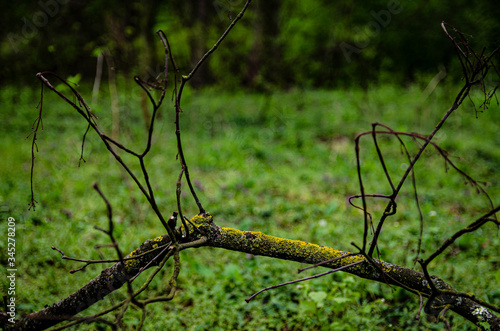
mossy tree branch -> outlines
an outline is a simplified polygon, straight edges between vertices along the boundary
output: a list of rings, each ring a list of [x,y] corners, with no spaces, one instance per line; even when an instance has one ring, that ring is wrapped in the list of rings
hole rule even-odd
[[[189,223],[191,242],[179,244],[179,251],[184,249],[205,246],[217,247],[240,252],[309,264],[316,264],[329,260],[333,261],[320,265],[327,268],[336,269],[348,266],[343,271],[362,278],[404,288],[419,296],[432,297],[432,290],[423,273],[397,265],[375,259],[368,263],[364,255],[356,255],[333,248],[300,241],[270,236],[260,232],[246,231],[217,226],[210,214],[194,216]],[[171,246],[170,238],[165,234],[142,244],[138,249],[130,253],[126,258],[137,257],[136,259],[127,259],[125,264],[117,263],[103,271],[86,285],[66,298],[33,314],[28,315],[14,325],[3,323],[7,330],[38,330],[45,329],[61,322],[73,319],[75,315],[91,306],[122,286],[143,270],[157,265],[165,255],[171,254],[173,249],[165,249],[162,257],[158,258],[158,250]],[[429,301],[426,310],[429,314],[438,306],[446,305],[449,309],[462,316],[484,329],[486,324],[491,330],[500,330],[500,319],[492,311],[500,312],[499,308],[480,301],[470,294],[461,294],[439,277],[431,276],[434,286],[441,290],[441,295]],[[135,297],[141,293],[142,289],[135,293]]]

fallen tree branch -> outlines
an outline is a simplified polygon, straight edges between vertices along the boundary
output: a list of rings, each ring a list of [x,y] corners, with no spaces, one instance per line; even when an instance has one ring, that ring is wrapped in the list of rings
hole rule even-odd
[[[423,273],[397,265],[375,259],[370,263],[356,263],[363,261],[365,257],[327,247],[300,241],[269,236],[260,232],[246,231],[217,226],[210,214],[193,216],[189,227],[193,241],[179,244],[179,251],[189,248],[205,246],[217,247],[235,251],[310,264],[315,264],[328,260],[333,260],[321,266],[332,269],[353,265],[342,270],[359,277],[396,286],[401,286],[420,296],[430,297],[425,311],[434,315],[442,311],[438,306],[444,306],[467,319],[483,329],[500,330],[500,319],[492,311],[493,306],[486,307],[479,304],[472,295],[465,296],[459,293],[440,278],[431,276],[435,287],[441,290],[440,297],[432,297],[432,291]],[[2,326],[7,330],[42,330],[61,322],[73,319],[73,316],[84,310],[119,288],[138,273],[159,263],[156,247],[170,245],[170,238],[165,234],[142,244],[138,249],[130,253],[126,258],[140,256],[136,259],[126,260],[125,264],[117,263],[105,269],[95,278],[83,287],[64,299],[35,313],[30,314],[13,324],[8,323],[6,316],[1,316]],[[141,291],[134,294],[138,295]]]

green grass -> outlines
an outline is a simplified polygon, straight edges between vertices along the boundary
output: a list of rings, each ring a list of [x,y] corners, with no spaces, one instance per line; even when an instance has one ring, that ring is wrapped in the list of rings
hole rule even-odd
[[[358,192],[353,139],[358,133],[370,130],[373,122],[385,123],[396,130],[428,134],[452,102],[456,88],[440,86],[426,101],[421,98],[423,88],[415,85],[405,88],[390,86],[374,87],[367,91],[309,91],[295,90],[270,94],[226,93],[215,90],[185,91],[181,124],[185,152],[191,175],[202,203],[219,225],[253,230],[352,251],[351,242],[362,243],[362,213],[346,204],[346,197]],[[92,188],[92,183],[97,181],[113,206],[116,236],[123,251],[129,252],[145,240],[165,232],[138,190],[93,134],[88,135],[84,155],[87,162],[77,167],[85,123],[74,111],[51,93],[46,93],[44,101],[44,130],[38,134],[34,187],[38,203],[36,211],[28,211],[31,140],[25,139],[36,116],[39,91],[4,88],[0,95],[2,118],[0,148],[2,155],[0,193],[4,221],[8,215],[17,220],[17,298],[21,314],[33,312],[68,295],[97,275],[101,267],[92,265],[82,272],[69,274],[69,270],[79,267],[78,263],[63,260],[49,247],[56,246],[72,257],[97,259],[101,256],[94,246],[108,243],[108,238],[93,226],[107,227],[105,205]],[[397,289],[359,279],[342,273],[265,292],[247,305],[244,299],[264,287],[298,278],[300,264],[216,249],[200,248],[182,252],[182,267],[178,292],[172,302],[149,305],[145,330],[168,327],[195,330],[239,329],[254,330],[282,329],[355,330],[362,329],[399,330],[442,329],[442,325],[428,322],[425,316],[418,322],[414,318],[418,310],[418,298]],[[470,223],[488,210],[488,202],[452,170],[446,172],[444,162],[431,149],[422,158],[415,171],[425,224],[422,248],[426,257],[454,232]],[[452,160],[476,179],[488,182],[487,190],[498,203],[500,158],[498,127],[500,116],[497,105],[476,118],[470,104],[463,104],[435,140],[457,157]],[[471,292],[495,305],[500,302],[499,241],[497,229],[488,223],[483,229],[462,238],[431,265],[431,273],[441,276],[462,291]],[[147,162],[158,202],[166,217],[175,210],[175,185],[180,169],[176,156],[172,105],[166,103],[156,125],[153,148]],[[398,199],[398,213],[388,220],[380,239],[381,259],[412,267],[420,225],[409,181]],[[134,91],[120,96],[121,142],[135,150],[143,149],[146,136],[138,94]],[[362,139],[361,153],[367,193],[390,193],[370,138]],[[402,174],[408,162],[393,139],[380,136],[379,141],[394,182]],[[108,97],[103,97],[95,108],[101,125],[109,132],[111,121]],[[167,268],[150,286],[148,297],[162,295],[171,270]],[[83,314],[95,313],[126,296],[123,288]],[[472,325],[455,315],[446,313],[455,330],[470,329]],[[183,185],[184,214],[196,214],[196,207]],[[124,318],[129,329],[138,323],[140,312],[132,308]],[[383,201],[369,200],[369,207],[376,219],[386,206]],[[102,256],[115,258],[114,252],[108,248],[100,248]],[[135,171],[139,169],[136,161],[121,154]],[[6,256],[2,254],[0,273],[5,274]],[[414,153],[418,146],[407,139],[408,148]],[[138,287],[148,276],[146,272],[136,282]],[[6,279],[1,277],[2,291],[7,287]],[[0,241],[0,250],[5,251],[5,241]]]

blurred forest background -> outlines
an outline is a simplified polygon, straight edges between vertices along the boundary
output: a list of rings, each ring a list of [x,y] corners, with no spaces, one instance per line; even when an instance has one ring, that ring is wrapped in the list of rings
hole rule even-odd
[[[200,198],[218,224],[317,243],[348,251],[353,249],[351,242],[361,243],[363,213],[346,203],[347,196],[359,193],[353,138],[377,121],[399,131],[429,133],[452,103],[460,86],[461,70],[454,48],[439,24],[444,21],[473,36],[470,43],[489,54],[500,42],[500,7],[497,1],[394,1],[254,0],[242,19],[189,83],[183,98],[182,128],[185,154]],[[112,250],[102,252],[93,248],[109,242],[93,226],[108,227],[104,203],[91,186],[97,181],[114,207],[115,235],[125,253],[164,231],[143,197],[94,134],[88,134],[83,155],[87,162],[79,168],[85,121],[51,91],[44,94],[44,131],[39,131],[34,176],[36,211],[27,211],[30,199],[31,127],[39,111],[40,83],[35,76],[39,71],[51,71],[80,84],[79,91],[91,105],[104,131],[135,151],[143,150],[147,135],[148,100],[132,78],[135,74],[146,80],[162,79],[165,51],[155,31],[162,29],[167,35],[181,74],[185,74],[216,41],[245,4],[242,0],[124,1],[39,0],[2,3],[0,66],[0,152],[9,161],[0,163],[0,214],[16,218],[19,314],[31,313],[72,293],[102,271],[102,265],[91,265],[85,271],[69,275],[68,271],[82,265],[62,260],[50,247],[54,245],[74,257],[96,259],[114,257]],[[298,264],[261,257],[242,257],[241,253],[212,249],[201,249],[183,254],[182,271],[174,304],[150,306],[145,330],[170,328],[188,330],[226,329],[245,330],[443,330],[443,325],[414,317],[419,310],[418,297],[343,273],[267,292],[248,304],[243,300],[261,288],[295,279]],[[416,167],[420,202],[425,224],[422,240],[423,255],[434,251],[448,237],[491,209],[484,195],[480,195],[455,172],[448,170],[439,156],[429,150]],[[487,189],[496,205],[500,194],[499,105],[493,101],[489,110],[477,114],[468,99],[437,135],[435,140],[455,157],[459,167],[477,180],[488,182]],[[498,228],[490,226],[463,237],[432,268],[432,273],[443,277],[457,288],[496,304],[500,301],[500,268]],[[166,100],[156,123],[151,156],[147,161],[158,203],[166,216],[176,209],[176,183],[179,173],[172,104]],[[398,203],[398,212],[379,245],[381,259],[413,268],[420,225],[410,184]],[[366,139],[361,146],[366,192],[390,192],[372,143]],[[398,177],[408,166],[397,140],[380,139],[390,172]],[[127,296],[125,287],[84,313],[94,314]],[[164,295],[166,279],[157,276],[145,296]],[[470,330],[469,321],[446,313],[454,330]],[[187,193],[181,199],[186,216],[198,211]],[[96,98],[96,69],[100,60],[102,65],[101,94]],[[126,324],[132,328],[140,318],[140,310],[128,312]],[[384,213],[385,204],[374,200],[369,204],[374,213]],[[0,254],[0,274],[5,274],[6,254]],[[471,96],[479,107],[484,96],[478,93]],[[7,289],[7,277],[0,278],[0,289]],[[136,282],[141,285],[148,275],[142,274]],[[66,96],[71,94],[61,85],[56,85]],[[5,250],[6,241],[0,241],[0,252]]]
[[[444,64],[457,78],[460,72],[451,43],[447,41],[439,25],[443,20],[465,32],[473,31],[475,44],[489,46],[498,44],[500,37],[500,7],[496,1],[434,0],[422,1],[330,1],[318,0],[298,1],[257,0],[236,30],[231,33],[221,48],[194,78],[193,86],[213,84],[229,87],[246,87],[265,91],[271,88],[368,86],[372,83],[390,83],[403,84],[417,80],[423,74],[440,72],[439,66]],[[103,50],[112,55],[116,72],[125,76],[138,75],[144,78],[155,76],[161,72],[163,51],[154,31],[164,29],[173,47],[173,51],[181,71],[187,71],[213,43],[236,15],[243,4],[243,0],[185,1],[93,1],[44,0],[8,2],[2,4],[3,17],[0,23],[2,34],[0,59],[4,64],[0,70],[2,84],[15,83],[32,83],[36,72],[47,70],[53,71],[65,77],[81,74],[83,80],[92,82],[96,71],[96,58]]]

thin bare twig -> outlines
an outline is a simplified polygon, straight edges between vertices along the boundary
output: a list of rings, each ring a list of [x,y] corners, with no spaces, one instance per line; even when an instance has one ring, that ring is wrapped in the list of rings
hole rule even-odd
[[[399,193],[408,176],[413,173],[414,166],[434,137],[454,111],[457,109],[468,95],[472,87],[479,84],[485,91],[484,78],[491,67],[496,68],[492,61],[492,57],[500,50],[500,46],[495,49],[489,56],[484,56],[484,50],[479,54],[474,51],[468,43],[466,35],[453,28],[454,31],[458,34],[459,42],[449,34],[446,28],[448,25],[443,22],[442,27],[448,37],[452,40],[461,62],[466,82],[457,95],[453,104],[444,115],[424,142],[418,151],[414,156],[398,184],[393,190],[392,198],[386,207],[386,211],[391,210],[391,205]],[[359,164],[359,136],[355,138],[356,146],[356,153],[358,174],[361,196],[363,201],[364,219],[363,250],[365,249],[367,238],[367,216],[365,195],[361,177],[361,170]],[[374,250],[377,246],[378,239],[385,221],[389,213],[384,213],[378,223],[368,253],[369,257],[373,255]],[[470,53],[475,61],[470,60]],[[372,135],[375,135],[374,130],[372,130]],[[466,50],[462,50],[462,46],[466,48]],[[482,105],[486,105],[486,100]],[[382,164],[384,169],[386,165]]]
[[[276,288],[300,282],[325,276],[329,274],[344,270],[359,264],[366,262],[365,260],[362,260],[357,262],[337,268],[337,269],[332,270],[319,274],[299,279],[267,287],[255,293],[245,300],[246,302],[250,302],[252,300],[258,295],[263,292],[266,291]]]
[[[188,167],[182,145],[180,125],[180,113],[182,112],[181,103],[182,94],[186,83],[190,80],[199,68],[218,47],[237,23],[243,16],[252,0],[247,0],[241,11],[224,32],[214,45],[213,47],[208,50],[196,64],[188,75],[182,75],[180,78],[180,82],[179,89],[174,89],[174,93],[176,114],[175,120],[177,143],[178,156],[181,164],[181,172],[180,176],[181,178],[183,172],[192,195],[198,207],[200,214],[204,214],[205,210],[200,201],[192,184]],[[178,72],[178,68],[176,66],[172,56],[170,54],[176,73]],[[165,43],[168,47],[168,42],[165,36]],[[182,213],[179,209],[179,213],[182,214]]]

